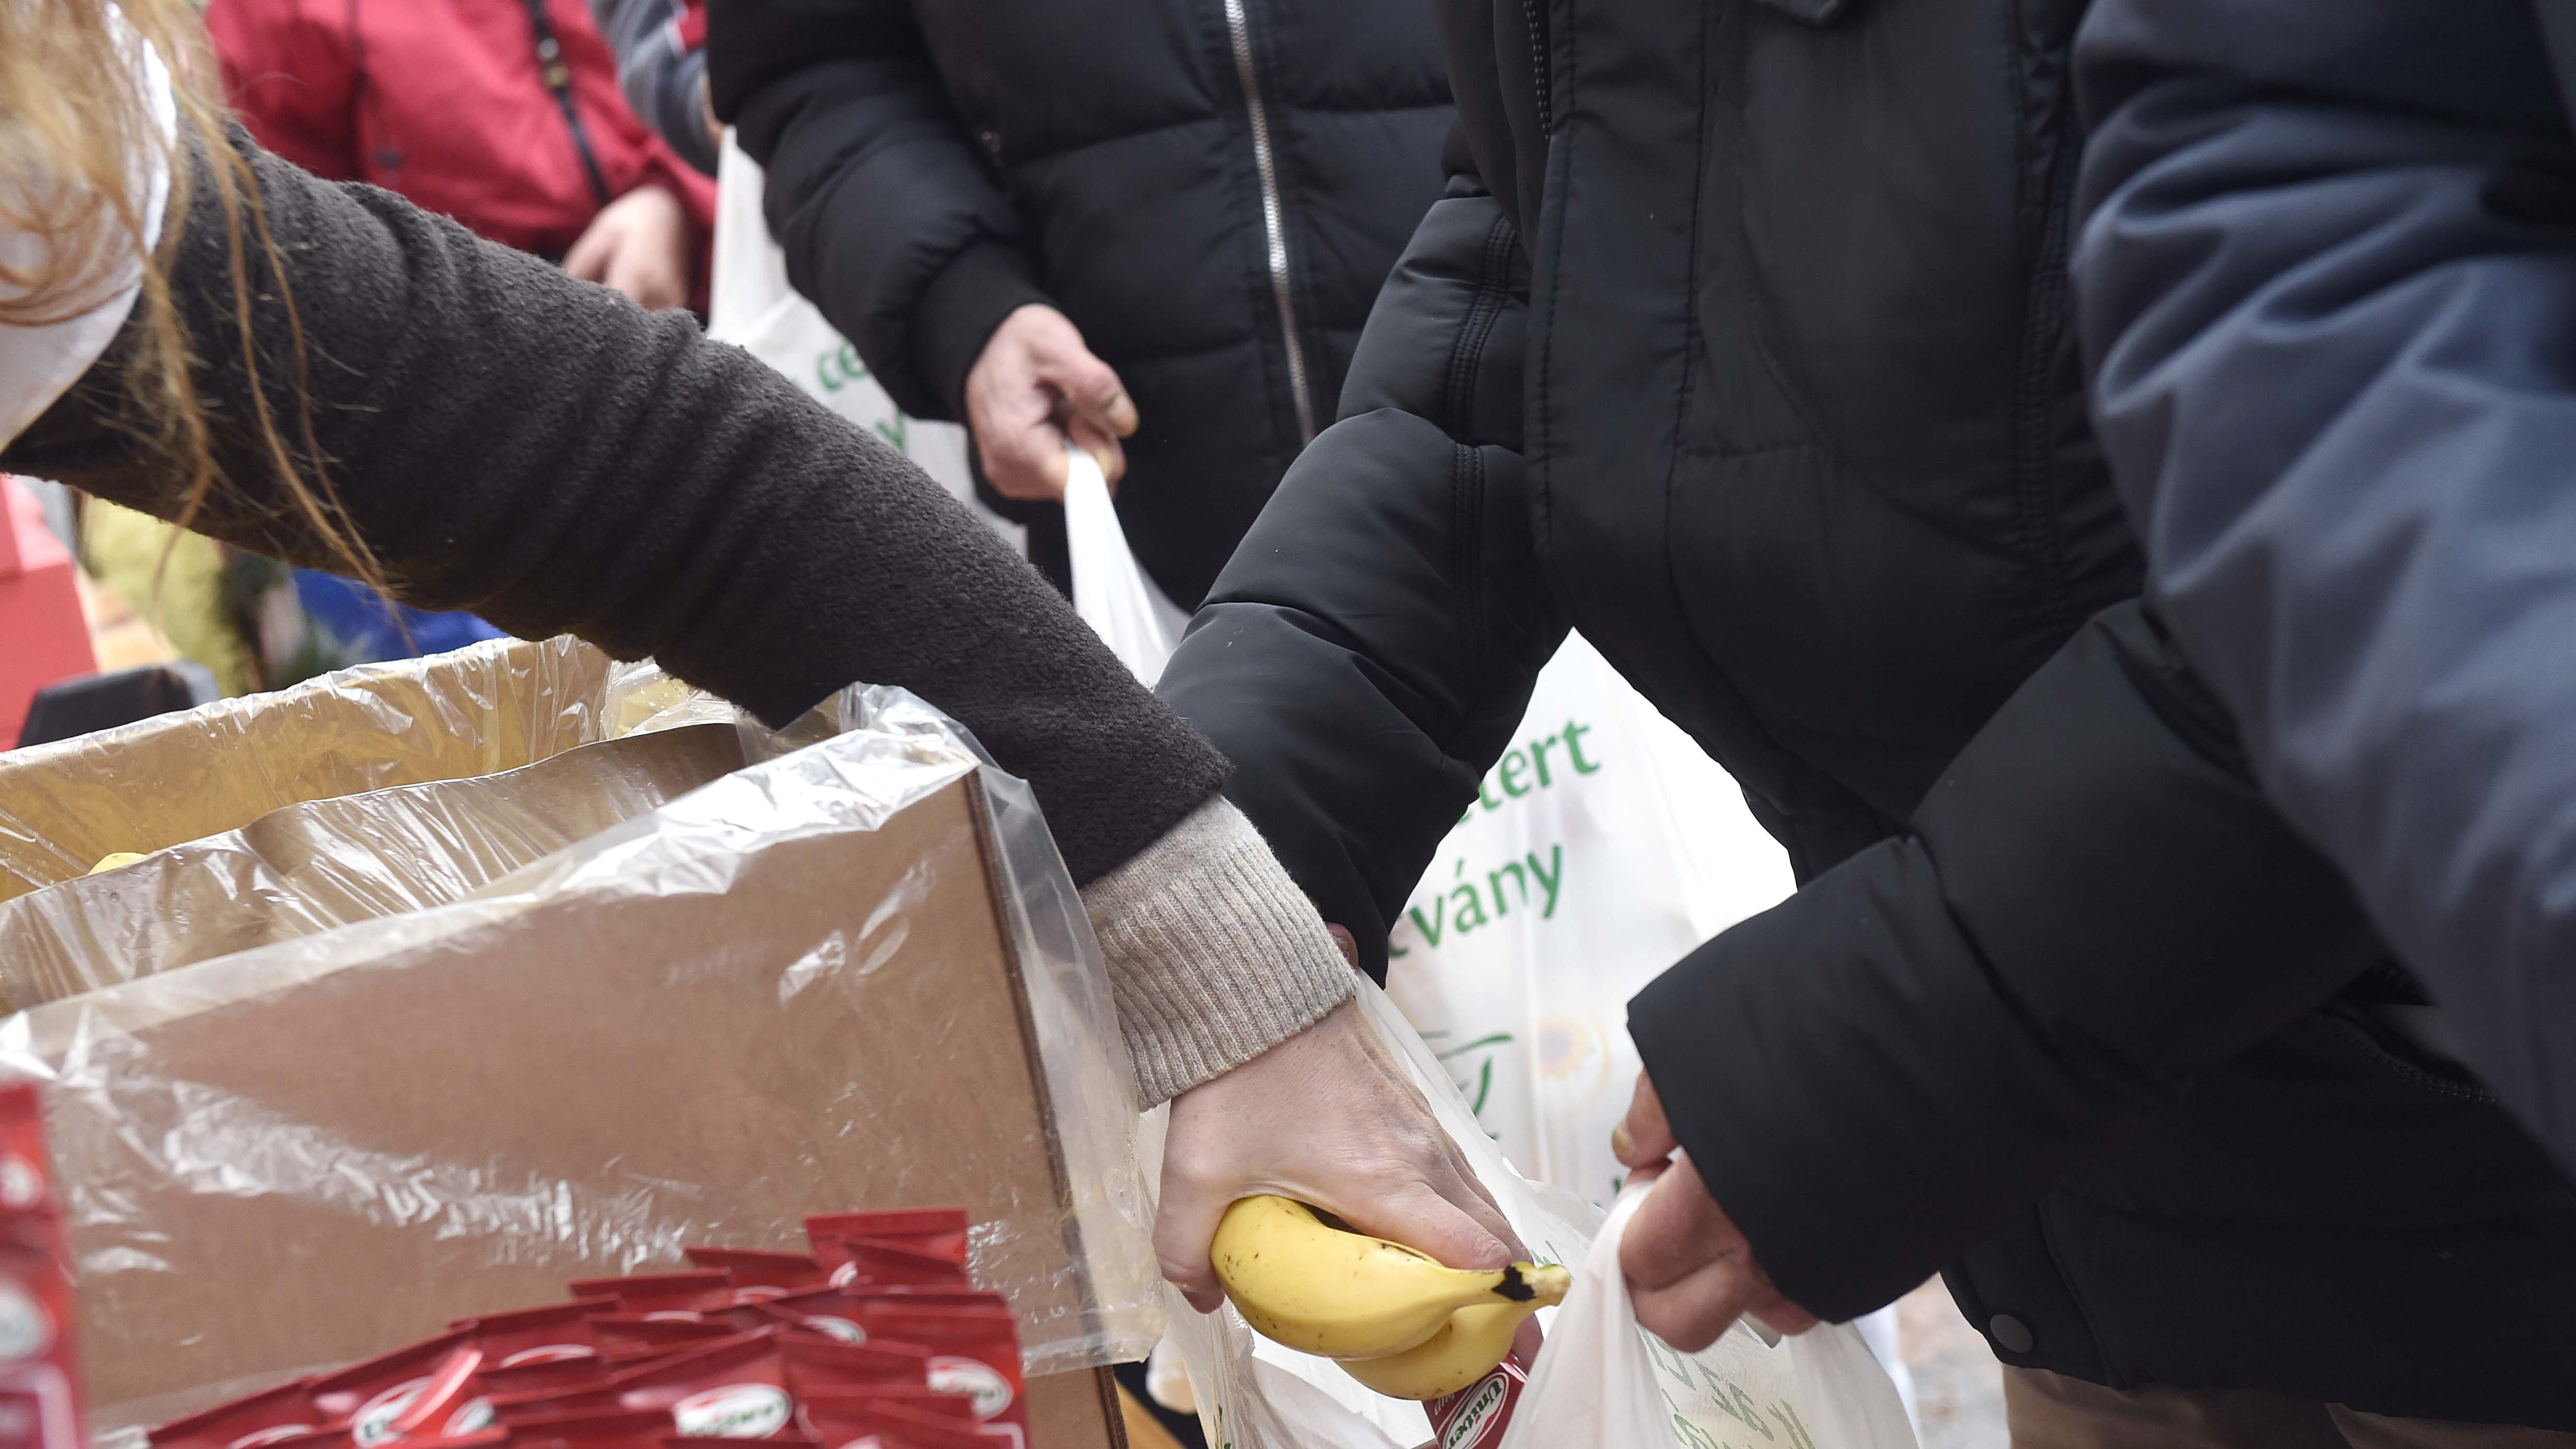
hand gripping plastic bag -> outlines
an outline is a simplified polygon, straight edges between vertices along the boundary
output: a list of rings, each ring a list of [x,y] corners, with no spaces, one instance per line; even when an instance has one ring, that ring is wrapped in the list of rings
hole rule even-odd
[[[762,211],[763,169],[740,150],[729,129],[721,147],[708,332],[713,339],[738,344],[794,381],[799,388],[845,419],[872,432],[906,456],[1015,546],[1024,546],[1024,530],[988,510],[975,498],[968,458],[969,438],[962,426],[910,418],[901,412],[853,347],[789,281],[782,252],[771,237]]]
[[[1616,1268],[1616,1244],[1598,1209],[1563,1190],[1528,1181],[1515,1172],[1447,1077],[1442,1064],[1381,991],[1363,982],[1360,999],[1368,1019],[1430,1102],[1441,1124],[1527,1246],[1542,1259],[1578,1266],[1574,1297],[1538,1318],[1549,1339],[1513,1420],[1512,1449],[1911,1449],[1916,1443],[1891,1383],[1850,1325],[1829,1325],[1773,1343],[1743,1323],[1701,1354],[1683,1355],[1645,1336],[1634,1324]],[[1432,1443],[1432,1425],[1421,1404],[1378,1397],[1327,1360],[1301,1354],[1254,1334],[1231,1306],[1198,1315],[1168,1286],[1169,1340],[1187,1363],[1209,1444],[1217,1449],[1412,1449]],[[1494,1421],[1462,1418],[1438,1449],[1498,1449]],[[1561,1440],[1518,1432],[1517,1424],[1587,1422],[1586,1414],[1629,1432],[1585,1429]],[[1141,1133],[1147,1162],[1160,1152],[1162,1112],[1158,1108]],[[1603,1393],[1573,1387],[1615,1365],[1620,1387]]]
[[[1818,1330],[1789,1341],[1784,1354],[1742,1324],[1699,1355],[1682,1355],[1638,1328],[1618,1261],[1620,1243],[1647,1190],[1626,1191],[1594,1240],[1571,1292],[1556,1313],[1546,1345],[1499,1449],[1686,1449],[1749,1442],[1792,1449],[1834,1445],[1911,1445],[1913,1432],[1894,1390],[1855,1333]]]
[[[1098,461],[1079,449],[1067,449],[1068,483],[1064,501],[1075,609],[1143,683],[1153,686],[1177,646],[1190,615],[1172,603],[1143,573],[1128,546]]]

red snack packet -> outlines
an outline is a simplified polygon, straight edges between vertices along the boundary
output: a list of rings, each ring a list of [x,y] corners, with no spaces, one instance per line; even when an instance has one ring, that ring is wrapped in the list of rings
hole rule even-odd
[[[726,1306],[733,1294],[727,1274],[713,1269],[689,1272],[583,1280],[568,1285],[574,1298],[614,1298],[619,1313],[689,1315]]]
[[[867,1433],[863,1417],[874,1407],[889,1403],[914,1411],[948,1419],[970,1428],[975,1425],[971,1403],[963,1397],[920,1385],[886,1385],[850,1390],[803,1393],[799,1395],[799,1423],[827,1449],[838,1449]]]
[[[1518,1350],[1473,1386],[1452,1395],[1427,1402],[1424,1406],[1433,1427],[1433,1439],[1421,1449],[1491,1449],[1500,1443],[1528,1383],[1527,1369]]]
[[[822,1215],[806,1218],[807,1234],[819,1258],[833,1269],[830,1285],[840,1287],[893,1285],[968,1286],[968,1220],[963,1209],[922,1209]]]
[[[866,1298],[859,1303],[860,1323],[872,1342],[890,1339],[930,1349],[928,1380],[932,1387],[970,1397],[978,1420],[1013,1425],[1025,1432],[1027,1420],[1022,1398],[1023,1382],[1015,1318],[1006,1306],[940,1306],[914,1303],[900,1298]]]
[[[791,1332],[779,1335],[789,1386],[800,1399],[808,1395],[868,1390],[883,1386],[928,1388],[936,1355],[929,1348],[882,1338],[860,1345],[839,1343],[814,1335]]]
[[[615,1375],[612,1384],[622,1409],[667,1412],[670,1424],[663,1432],[691,1438],[767,1439],[791,1428],[795,1404],[788,1390],[780,1330],[770,1329],[720,1340],[705,1347]]]
[[[536,1363],[596,1357],[598,1345],[586,1321],[597,1313],[618,1311],[614,1298],[599,1297],[459,1320],[449,1326],[464,1333],[483,1351],[488,1370]]]
[[[809,1409],[821,1449],[995,1449],[999,1443],[1025,1444],[1025,1437],[1014,1430],[998,1436],[966,1419],[922,1405],[891,1399],[836,1396]]]
[[[445,1358],[389,1424],[388,1437],[410,1441],[459,1439],[485,1430],[495,1421],[490,1401],[481,1394],[480,1373],[485,1357],[480,1349],[469,1344],[458,1348]],[[352,1440],[357,1436],[353,1421]]]
[[[525,1418],[513,1427],[514,1442],[527,1449],[540,1442],[554,1442],[568,1449],[658,1449],[661,1437],[670,1431],[673,1422],[666,1411],[633,1411],[615,1409],[566,1412]]]
[[[857,1320],[855,1303],[839,1290],[825,1289],[761,1302],[753,1305],[767,1321],[798,1328],[844,1344],[861,1344],[867,1336]]]
[[[490,1401],[496,1422],[515,1431],[521,1424],[566,1414],[597,1414],[615,1412],[620,1408],[616,1391],[612,1385],[604,1383],[588,1387],[563,1387],[492,1395]]]
[[[327,1419],[315,1406],[307,1384],[298,1381],[217,1406],[151,1430],[148,1436],[152,1449],[266,1449],[270,1445],[316,1431]]]
[[[611,1368],[605,1359],[595,1353],[579,1358],[534,1360],[504,1367],[484,1369],[480,1375],[483,1392],[491,1397],[517,1399],[526,1395],[559,1393],[569,1390],[604,1387]]]
[[[696,1316],[680,1317],[652,1314],[622,1313],[595,1315],[589,1322],[604,1359],[634,1358],[639,1349],[650,1355],[694,1350],[740,1335],[744,1330],[734,1328],[719,1320]]]
[[[464,1331],[455,1330],[355,1365],[311,1383],[313,1403],[329,1423],[347,1423],[356,1449],[372,1449],[392,1437],[392,1422],[403,1413],[449,1355],[470,1344]]]
[[[53,1200],[50,1158],[45,1145],[41,1090],[31,1080],[0,1085],[0,1449],[80,1449],[84,1442],[72,1332],[75,1316],[61,1232]]]
[[[701,1269],[727,1273],[735,1302],[767,1298],[828,1286],[831,1269],[814,1256],[789,1253],[697,1247],[684,1250],[692,1264]]]

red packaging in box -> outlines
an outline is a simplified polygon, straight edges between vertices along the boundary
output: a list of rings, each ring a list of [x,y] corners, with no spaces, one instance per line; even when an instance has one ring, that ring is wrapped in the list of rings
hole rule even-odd
[[[612,1365],[595,1354],[576,1359],[538,1360],[506,1367],[485,1369],[481,1375],[482,1392],[496,1400],[508,1399],[515,1402],[531,1394],[557,1394],[570,1390],[604,1387]]]
[[[148,1440],[153,1449],[257,1449],[314,1431],[327,1421],[315,1405],[307,1383],[295,1382],[217,1406],[149,1431]]]
[[[788,1389],[779,1329],[733,1336],[703,1348],[617,1375],[612,1382],[621,1408],[663,1411],[680,1436],[693,1438],[768,1439],[792,1429],[795,1404]]]
[[[311,1382],[312,1401],[329,1423],[348,1423],[356,1449],[371,1449],[390,1438],[392,1425],[453,1352],[470,1344],[467,1333],[453,1329],[439,1337],[404,1347]]]
[[[927,1405],[890,1399],[837,1396],[817,1400],[808,1410],[820,1449],[999,1449],[1004,1443],[1015,1449],[1026,1441],[1015,1428],[998,1435],[966,1418]]]
[[[703,1270],[726,1272],[735,1302],[775,1297],[828,1286],[831,1269],[813,1256],[803,1254],[697,1247],[684,1250],[693,1265]]]
[[[968,1218],[962,1209],[915,1209],[818,1215],[806,1219],[807,1232],[817,1257],[832,1268],[831,1285],[840,1287],[895,1285],[968,1286]]]
[[[567,1449],[657,1449],[661,1437],[673,1427],[666,1411],[632,1411],[612,1409],[570,1412],[530,1417],[513,1426],[514,1439],[527,1444],[560,1443]]]
[[[568,1386],[492,1395],[491,1406],[498,1424],[515,1429],[522,1422],[568,1413],[596,1414],[617,1411],[620,1407],[615,1389],[604,1383],[588,1387]]]
[[[389,1438],[411,1441],[459,1439],[483,1431],[493,1423],[494,1415],[489,1399],[482,1395],[480,1373],[485,1358],[481,1350],[468,1343],[447,1356],[389,1425]],[[356,1424],[352,1424],[352,1438],[356,1438]]]
[[[842,1343],[856,1344],[865,1342],[866,1336],[857,1319],[856,1303],[841,1290],[823,1289],[760,1302],[755,1306],[768,1321],[802,1329]]]
[[[621,1313],[657,1313],[683,1317],[726,1306],[733,1294],[727,1275],[721,1271],[700,1271],[574,1281],[568,1288],[576,1299],[612,1298]]]
[[[1012,1424],[1025,1431],[1027,1423],[1016,1322],[1008,1308],[998,1305],[940,1306],[882,1297],[861,1299],[858,1306],[860,1324],[872,1343],[888,1340],[918,1345],[931,1351],[928,1378],[930,1386],[969,1397],[979,1421]]]
[[[595,1357],[599,1346],[587,1323],[594,1314],[618,1311],[615,1298],[597,1297],[460,1320],[450,1325],[451,1330],[464,1333],[483,1351],[488,1368],[509,1368],[525,1364]]]
[[[0,1449],[79,1449],[83,1442],[78,1369],[71,1338],[75,1316],[60,1227],[54,1206],[39,1087],[29,1080],[0,1084]]]
[[[589,1322],[604,1359],[632,1361],[635,1357],[695,1350],[739,1335],[744,1331],[710,1318],[621,1313],[594,1316]]]

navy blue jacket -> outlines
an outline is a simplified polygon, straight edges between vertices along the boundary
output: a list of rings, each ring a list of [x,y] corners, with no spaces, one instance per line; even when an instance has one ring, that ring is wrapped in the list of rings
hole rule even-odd
[[[2099,0],[2079,46],[2081,85],[2094,129],[2081,183],[2086,218],[2075,263],[2100,434],[2150,561],[2150,596],[2240,725],[2255,770],[2296,827],[2344,870],[2376,924],[2439,1000],[2456,1045],[2562,1155],[2576,1154],[2576,150],[2530,0]]]

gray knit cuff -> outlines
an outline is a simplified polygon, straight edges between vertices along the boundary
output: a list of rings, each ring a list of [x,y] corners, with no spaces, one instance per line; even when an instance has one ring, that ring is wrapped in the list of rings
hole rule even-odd
[[[1140,1105],[1151,1107],[1242,1064],[1314,1022],[1355,993],[1354,974],[1309,900],[1290,879],[1247,818],[1221,797],[1214,797],[1150,847],[1081,893],[1106,957],[1113,997],[1136,1070]]]

